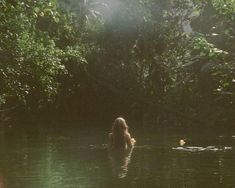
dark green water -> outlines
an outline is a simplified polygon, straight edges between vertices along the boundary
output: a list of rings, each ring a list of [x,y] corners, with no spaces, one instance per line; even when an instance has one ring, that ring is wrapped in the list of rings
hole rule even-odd
[[[137,141],[136,147],[128,153],[108,152],[107,145],[107,129],[82,128],[78,129],[62,130],[50,133],[44,130],[38,131],[19,131],[9,130],[1,131],[0,136],[0,188],[105,188],[123,187],[144,188],[151,188],[155,187],[164,188],[186,188],[195,187],[216,188],[235,187],[235,139],[232,132],[227,133],[204,131],[195,130],[163,129],[150,129],[139,128],[131,130]],[[208,146],[213,146],[211,150],[187,150],[175,149],[179,146],[178,141],[183,138],[188,138],[186,146],[194,146],[206,148]]]

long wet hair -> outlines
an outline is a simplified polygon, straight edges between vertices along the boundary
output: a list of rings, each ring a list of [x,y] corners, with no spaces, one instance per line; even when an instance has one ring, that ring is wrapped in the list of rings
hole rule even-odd
[[[117,148],[126,146],[126,137],[125,137],[128,133],[128,126],[124,118],[121,117],[117,117],[119,118],[116,118],[113,124],[112,129],[113,142],[113,146]]]

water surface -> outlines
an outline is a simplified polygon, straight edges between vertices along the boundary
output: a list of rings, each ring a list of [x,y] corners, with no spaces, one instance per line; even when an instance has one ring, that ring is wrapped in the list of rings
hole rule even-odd
[[[140,188],[165,187],[179,188],[192,187],[216,187],[235,187],[235,139],[232,132],[226,133],[207,131],[202,131],[161,128],[139,128],[141,127],[130,130],[137,140],[137,145],[133,150],[124,153],[107,151],[107,129],[103,128],[73,128],[54,132],[40,131],[16,131],[9,129],[0,131],[0,188],[93,188],[126,187]],[[178,141],[183,138],[187,138],[185,146],[181,150]],[[217,148],[214,150],[187,150],[192,147],[208,148]]]

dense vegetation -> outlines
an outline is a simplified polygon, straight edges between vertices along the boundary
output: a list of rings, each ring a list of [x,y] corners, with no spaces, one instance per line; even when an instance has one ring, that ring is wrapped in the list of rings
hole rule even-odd
[[[82,0],[77,1],[51,0],[0,0],[0,102],[2,119],[7,116],[19,119],[31,119],[38,120],[44,118],[62,120],[86,120],[109,119],[119,115],[125,116],[131,119],[140,121],[147,120],[181,122],[188,121],[203,124],[234,124],[235,80],[235,0],[114,0],[100,1]]]

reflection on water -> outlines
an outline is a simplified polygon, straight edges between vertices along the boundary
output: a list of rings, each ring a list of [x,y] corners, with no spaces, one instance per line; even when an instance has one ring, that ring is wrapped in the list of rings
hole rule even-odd
[[[104,130],[84,129],[71,130],[61,133],[52,133],[37,132],[31,133],[15,131],[3,133],[0,137],[0,188],[108,188],[119,188],[124,187],[139,188],[166,187],[181,188],[185,187],[194,188],[202,187],[225,188],[235,187],[235,141],[233,137],[228,135],[219,138],[215,135],[203,134],[194,134],[189,135],[190,139],[184,147],[185,151],[179,148],[178,140],[185,136],[180,132],[173,131],[149,130],[134,130],[135,137],[138,138],[138,143],[133,150],[115,151],[109,151],[107,147],[107,135]]]
[[[134,148],[129,148],[131,149],[110,149],[109,152],[109,159],[112,170],[112,174],[114,178],[125,178],[127,175],[128,170],[128,166],[130,162],[133,149]]]

